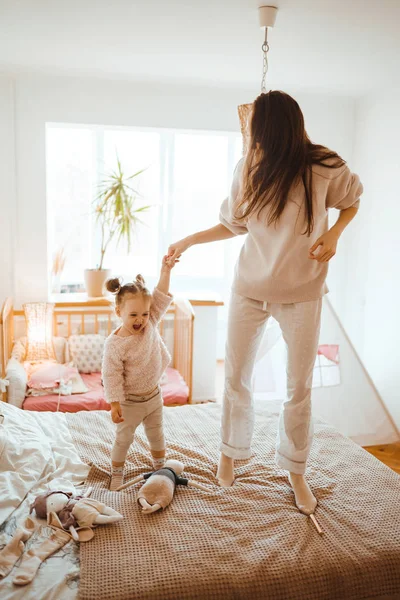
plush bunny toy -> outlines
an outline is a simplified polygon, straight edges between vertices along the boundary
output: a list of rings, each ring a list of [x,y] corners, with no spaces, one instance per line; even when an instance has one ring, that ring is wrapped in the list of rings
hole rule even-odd
[[[36,515],[41,518],[47,518],[49,524],[52,519],[52,515],[56,514],[58,518],[56,520],[65,530],[70,532],[72,537],[77,541],[87,541],[90,537],[80,536],[77,530],[82,529],[88,530],[97,525],[114,523],[119,521],[124,518],[120,513],[102,503],[88,497],[91,491],[91,488],[82,496],[74,496],[71,492],[55,491],[51,491],[37,496],[29,511],[32,512],[35,508]]]
[[[184,471],[184,465],[179,461],[170,459],[166,461],[165,466],[157,471],[138,476],[125,484],[119,487],[117,491],[124,489],[140,481],[145,481],[138,494],[137,499],[140,506],[145,514],[149,514],[165,508],[171,503],[177,485],[183,485],[203,490],[209,492],[209,490],[203,485],[179,476]]]

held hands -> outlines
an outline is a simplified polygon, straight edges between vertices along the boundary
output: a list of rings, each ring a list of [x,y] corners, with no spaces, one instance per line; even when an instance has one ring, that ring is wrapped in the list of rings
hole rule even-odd
[[[188,237],[170,245],[168,251],[168,257],[169,257],[175,260],[179,259],[181,257],[182,253],[186,251],[190,246],[191,245]]]
[[[158,290],[165,294],[169,294],[170,279],[171,271],[175,264],[179,261],[167,255],[163,256],[161,271],[159,281],[156,287]]]
[[[170,271],[175,265],[179,260],[172,257],[168,255],[166,255],[163,257],[162,264],[162,270],[165,271],[165,270]]]
[[[113,422],[117,424],[123,422],[124,420],[122,416],[122,412],[121,407],[119,402],[114,402],[112,403],[111,404],[111,417]]]
[[[321,263],[329,261],[336,253],[337,244],[339,239],[339,234],[335,230],[331,229],[316,240],[309,250],[309,254],[308,258],[314,260]],[[315,252],[319,249],[317,253]]]

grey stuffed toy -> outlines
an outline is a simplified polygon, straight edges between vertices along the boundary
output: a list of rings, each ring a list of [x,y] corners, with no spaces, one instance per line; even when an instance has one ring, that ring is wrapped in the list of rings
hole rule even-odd
[[[116,490],[119,491],[125,489],[140,481],[145,481],[138,494],[137,499],[140,506],[145,514],[150,514],[161,509],[165,509],[172,501],[175,491],[177,485],[183,485],[209,492],[208,488],[196,482],[180,477],[184,469],[184,465],[179,461],[170,459],[166,461],[165,465],[163,468],[153,472],[138,476],[132,480],[121,486]]]

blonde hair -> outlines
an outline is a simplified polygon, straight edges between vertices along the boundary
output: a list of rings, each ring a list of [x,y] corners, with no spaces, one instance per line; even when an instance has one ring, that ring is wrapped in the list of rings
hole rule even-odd
[[[119,307],[123,304],[124,298],[127,294],[134,295],[140,295],[151,298],[151,292],[147,289],[144,278],[138,273],[134,282],[125,284],[123,285],[121,278],[112,278],[106,281],[105,288],[110,292],[115,295],[115,303],[116,307]]]

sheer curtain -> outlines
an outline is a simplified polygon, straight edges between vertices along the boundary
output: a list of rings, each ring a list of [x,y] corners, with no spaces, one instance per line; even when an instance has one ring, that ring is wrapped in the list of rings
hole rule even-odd
[[[130,181],[137,192],[136,207],[150,205],[150,209],[139,214],[143,224],[138,225],[133,236],[130,254],[125,246],[114,243],[108,249],[104,266],[128,280],[141,272],[151,286],[156,283],[162,258],[169,244],[195,231],[217,225],[220,204],[229,192],[234,167],[241,155],[241,137],[238,133],[199,131],[185,131],[145,128],[74,126],[63,124],[48,124],[47,129],[47,177],[49,270],[53,256],[60,247],[65,247],[66,263],[61,277],[62,291],[83,290],[83,269],[96,267],[99,261],[100,234],[94,223],[93,204],[97,185],[111,169],[115,169],[118,156],[125,174],[130,175],[144,169],[143,173]],[[196,247],[189,250],[173,273],[175,292],[208,296],[217,294],[227,301],[234,263],[243,241],[241,237],[232,240]]]

